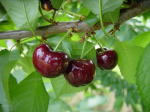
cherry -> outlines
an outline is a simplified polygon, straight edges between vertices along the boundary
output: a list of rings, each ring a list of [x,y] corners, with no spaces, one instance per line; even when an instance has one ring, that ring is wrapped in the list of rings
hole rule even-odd
[[[112,50],[106,50],[106,48],[103,52],[101,49],[97,49],[97,60],[98,66],[102,69],[108,69],[109,70],[114,68],[117,64],[118,59],[118,55],[117,55],[116,51]]]
[[[94,63],[90,60],[87,60],[79,59],[77,60],[71,60],[69,64],[65,75],[64,75],[66,79],[71,85],[76,87],[81,86],[83,86],[89,83],[93,80],[95,71],[95,67]]]
[[[67,67],[69,63],[69,59],[67,55],[68,54],[66,54],[62,52],[56,52],[52,51],[52,49],[46,44],[41,44],[41,45],[37,47],[34,51],[32,59],[33,61],[33,63],[38,72],[40,72],[43,76],[51,78],[59,76],[62,72],[63,74],[67,68]]]
[[[55,9],[54,7],[53,9],[53,7],[50,0],[40,0],[41,2],[41,6],[43,10],[49,11]]]

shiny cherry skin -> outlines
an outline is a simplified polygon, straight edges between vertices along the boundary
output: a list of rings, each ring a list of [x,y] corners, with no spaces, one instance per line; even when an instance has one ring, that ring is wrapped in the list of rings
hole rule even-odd
[[[48,11],[55,9],[55,7],[54,9],[50,0],[40,0],[41,2],[41,6],[43,10]]]
[[[76,87],[83,86],[90,83],[93,80],[95,72],[95,67],[94,63],[90,60],[87,60],[80,59],[76,60],[71,60],[69,64],[65,75],[64,75],[66,79],[71,85]]]
[[[52,51],[52,50],[49,46],[45,44],[41,44],[41,45],[37,47],[34,51],[32,59],[34,65],[37,71],[41,73],[41,75],[46,76],[44,77],[54,78],[60,75],[65,72],[66,68],[67,68],[69,63],[69,59],[67,55],[68,54],[66,54],[62,52],[56,52]]]
[[[114,68],[117,64],[118,58],[117,52],[113,50],[106,50],[105,48],[105,51],[100,51],[98,48],[97,50],[97,55],[96,53],[97,58],[97,62],[98,66],[102,69],[110,70]]]

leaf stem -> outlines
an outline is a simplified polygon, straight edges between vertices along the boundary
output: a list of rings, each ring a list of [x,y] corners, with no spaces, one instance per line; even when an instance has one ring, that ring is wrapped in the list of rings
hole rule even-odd
[[[81,60],[83,57],[83,56],[85,49],[86,43],[86,39],[85,39],[82,49],[81,55],[80,58]]]
[[[82,57],[82,58],[86,56],[94,47],[93,45],[86,53],[85,51],[85,53]]]
[[[67,33],[60,39],[58,43],[54,49],[55,52],[57,50],[59,46],[62,42],[72,31],[72,29],[69,29]]]

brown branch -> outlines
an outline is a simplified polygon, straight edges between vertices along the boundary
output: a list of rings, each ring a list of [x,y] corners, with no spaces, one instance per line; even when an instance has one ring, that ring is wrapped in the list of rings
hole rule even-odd
[[[120,24],[128,20],[133,17],[137,16],[145,12],[145,11],[149,11],[150,9],[150,0],[146,0],[138,4],[134,7],[129,9],[124,13],[121,14],[120,18],[118,23]]]
[[[84,32],[93,31],[101,28],[100,27],[99,25],[92,26],[94,27],[90,27],[84,22],[62,22],[60,23],[59,23],[55,25],[51,25],[38,28],[35,32],[35,34],[39,36],[43,36],[45,37],[52,34],[56,34],[60,33],[67,32],[67,30],[71,28],[76,29],[77,29],[78,32]],[[129,9],[125,12],[120,15],[120,18],[117,24],[120,24],[132,18],[133,17],[134,17],[145,12],[146,11],[150,10],[150,0],[148,0],[143,2],[142,2],[136,6],[132,8]],[[0,35],[0,39],[19,39],[31,37],[33,36],[31,31],[27,31],[18,30],[16,31],[1,32]],[[106,26],[112,23],[105,23]]]

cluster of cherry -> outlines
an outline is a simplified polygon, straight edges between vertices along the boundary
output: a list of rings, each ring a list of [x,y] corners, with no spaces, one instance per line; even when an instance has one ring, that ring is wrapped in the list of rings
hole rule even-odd
[[[77,87],[85,85],[89,83],[93,80],[95,72],[95,65],[92,60],[80,59],[70,59],[67,54],[66,54],[62,52],[56,52],[51,49],[47,44],[42,44],[36,48],[33,54],[33,63],[38,72],[40,72],[42,76],[44,76],[50,78],[54,78],[61,75],[62,74],[64,74],[65,79],[72,85]],[[97,62],[98,66],[102,69],[112,69],[116,66],[117,62],[117,57],[118,59],[117,53],[113,50],[108,50],[104,48],[101,48],[96,50],[97,58]],[[49,0],[40,0],[41,2],[41,6],[43,10],[48,11],[53,10],[57,10],[52,5],[51,1]]]
[[[58,52],[54,51],[46,44],[41,44],[34,50],[33,57],[33,63],[37,71],[41,73],[42,76],[50,78],[54,78],[61,75],[62,74],[64,74],[65,79],[72,85],[76,87],[81,86],[88,84],[93,80],[95,72],[95,64],[91,61],[93,60],[81,59],[70,59],[66,53],[62,52]],[[118,58],[117,53],[113,50],[108,50],[104,48],[100,48],[96,50],[97,62],[98,66],[102,69],[106,69],[108,70],[112,69],[116,66]]]

